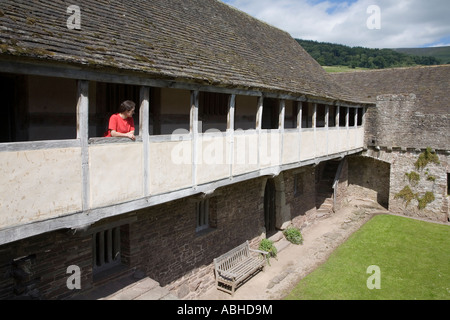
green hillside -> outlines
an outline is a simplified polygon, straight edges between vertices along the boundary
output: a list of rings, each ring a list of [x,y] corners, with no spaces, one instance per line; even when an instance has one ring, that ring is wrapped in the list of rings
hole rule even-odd
[[[419,65],[437,65],[443,63],[433,56],[426,56],[412,55],[395,51],[391,49],[374,49],[359,47],[351,47],[343,45],[307,40],[295,39],[321,66],[343,66],[355,69],[356,68],[379,69],[398,67],[405,67]]]
[[[426,56],[430,56],[440,60],[440,62],[446,64],[450,64],[450,46],[443,46],[445,47],[441,47],[419,48],[403,48],[393,49],[397,52],[411,55]]]

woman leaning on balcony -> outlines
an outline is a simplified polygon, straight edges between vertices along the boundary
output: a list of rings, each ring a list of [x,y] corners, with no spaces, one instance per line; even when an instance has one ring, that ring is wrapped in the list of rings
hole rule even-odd
[[[107,137],[125,137],[134,140],[136,139],[134,134],[135,128],[134,121],[132,117],[134,113],[135,109],[135,102],[127,100],[120,105],[118,113],[112,115],[109,120],[108,130],[104,136]]]

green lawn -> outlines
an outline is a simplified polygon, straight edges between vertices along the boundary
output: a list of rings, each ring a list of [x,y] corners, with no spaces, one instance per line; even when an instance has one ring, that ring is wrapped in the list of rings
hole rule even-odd
[[[404,300],[419,299],[427,300],[431,299],[450,300],[450,226],[430,223],[397,216],[381,215],[374,217],[355,233],[331,255],[327,262],[303,279],[285,299],[290,300],[311,299],[309,300],[326,299],[353,300],[362,299],[366,300],[383,299],[389,300],[400,299]],[[380,289],[368,289],[367,282],[372,273],[367,273],[367,268],[372,265],[380,267]]]

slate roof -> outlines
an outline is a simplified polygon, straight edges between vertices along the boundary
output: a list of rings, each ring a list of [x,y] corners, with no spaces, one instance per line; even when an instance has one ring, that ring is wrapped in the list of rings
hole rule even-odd
[[[365,71],[361,71],[345,73],[337,73],[331,74],[334,79],[344,86],[350,89],[354,95],[356,99],[365,100],[369,100],[375,103],[377,95],[388,94],[415,94],[417,101],[425,114],[439,114],[446,115],[450,114],[450,65],[441,65],[437,66],[425,66]]]
[[[146,77],[219,86],[240,89],[247,89],[304,95],[332,100],[355,101],[351,93],[334,82],[315,60],[287,33],[253,18],[246,14],[219,1],[213,0],[162,0],[140,1],[108,0],[79,0],[70,2],[58,0],[1,0],[0,5],[0,57],[26,58],[71,64],[99,70],[111,69],[125,73],[144,73]],[[70,4],[77,4],[81,10],[81,30],[69,30],[66,23],[71,14],[66,12]]]

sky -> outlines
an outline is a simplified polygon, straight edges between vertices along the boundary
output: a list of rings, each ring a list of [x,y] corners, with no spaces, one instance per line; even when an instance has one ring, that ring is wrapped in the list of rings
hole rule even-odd
[[[263,21],[287,32],[294,38],[372,48],[398,48],[450,46],[450,0],[444,0],[222,0],[222,1]]]

